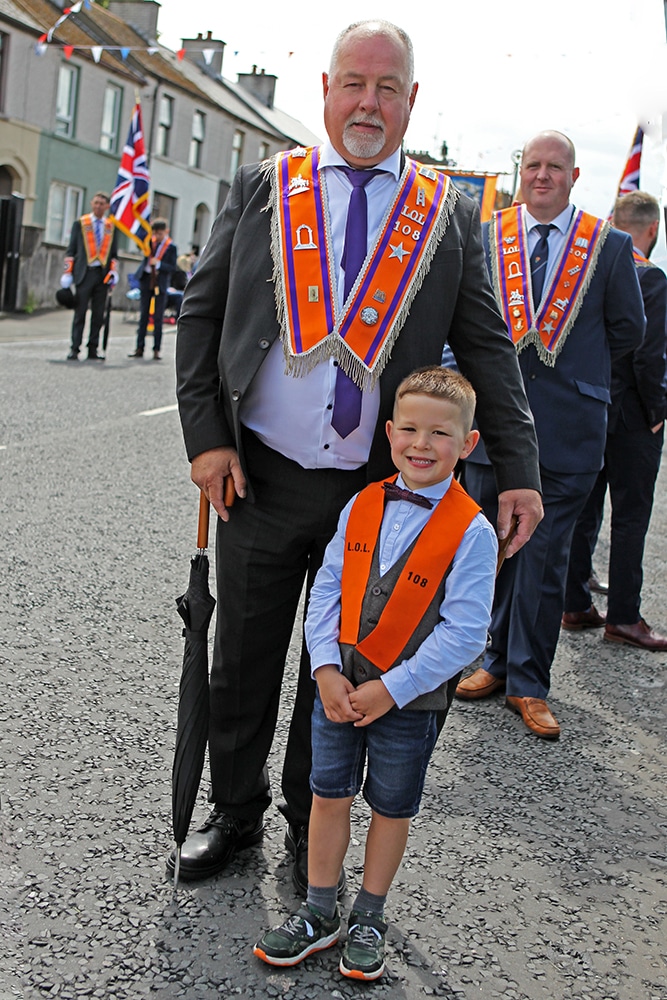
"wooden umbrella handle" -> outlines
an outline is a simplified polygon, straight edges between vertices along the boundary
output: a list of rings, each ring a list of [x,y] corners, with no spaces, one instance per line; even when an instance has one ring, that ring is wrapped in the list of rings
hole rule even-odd
[[[518,527],[518,519],[516,515],[512,515],[509,532],[505,539],[499,540],[498,551],[498,557],[496,571],[496,575],[497,575],[504,562],[507,549],[510,543],[516,534]]]
[[[210,503],[203,491],[200,491],[199,514],[197,542],[198,549],[206,549],[208,546],[210,507]],[[229,475],[224,478],[224,489],[223,502],[228,509],[233,505],[236,494],[234,484],[233,477]]]

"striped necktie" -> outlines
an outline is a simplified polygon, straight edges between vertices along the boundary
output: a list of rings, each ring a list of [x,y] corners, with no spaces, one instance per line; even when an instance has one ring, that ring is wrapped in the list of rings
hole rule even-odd
[[[536,310],[541,302],[546,273],[549,253],[548,242],[548,235],[555,226],[551,224],[539,224],[532,228],[540,234],[530,258],[533,304]]]

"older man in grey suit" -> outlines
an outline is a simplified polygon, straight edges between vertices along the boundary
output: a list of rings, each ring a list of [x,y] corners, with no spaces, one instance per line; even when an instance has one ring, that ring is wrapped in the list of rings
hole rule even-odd
[[[180,414],[194,482],[206,493],[219,515],[217,545],[219,611],[211,678],[210,753],[213,813],[182,847],[181,877],[195,879],[219,872],[235,852],[262,839],[263,814],[271,800],[266,763],[274,733],[286,654],[304,580],[310,585],[345,502],[364,485],[392,472],[385,426],[399,381],[414,368],[439,362],[446,338],[478,394],[478,422],[486,434],[500,490],[499,534],[507,534],[512,513],[519,516],[519,534],[509,550],[514,552],[527,540],[541,516],[535,437],[515,354],[492,294],[485,269],[477,208],[440,174],[406,159],[400,147],[417,91],[410,40],[402,30],[384,21],[352,25],[339,36],[323,84],[328,140],[320,147],[281,154],[264,164],[241,167],[184,298],[177,341],[177,377]],[[287,846],[295,856],[294,883],[305,893],[307,878],[307,828],[310,806],[310,717],[314,692],[307,653],[303,654],[282,779]],[[230,511],[223,504],[223,478],[232,476],[239,499]],[[353,258],[361,246],[361,268]]]

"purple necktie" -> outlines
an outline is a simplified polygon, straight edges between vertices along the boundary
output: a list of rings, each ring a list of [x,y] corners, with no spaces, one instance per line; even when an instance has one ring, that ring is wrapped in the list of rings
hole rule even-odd
[[[338,168],[344,172],[353,186],[349,201],[346,225],[344,249],[341,264],[344,271],[344,299],[346,300],[356,280],[365,259],[367,250],[367,202],[365,186],[372,178],[383,171],[375,170],[358,170],[342,166]],[[361,413],[362,391],[339,366],[336,375],[334,406],[332,418],[332,426],[341,438],[345,438],[359,426]]]
[[[387,500],[395,500],[399,501],[403,500],[425,508],[432,509],[433,503],[428,498],[421,495],[400,487],[394,483],[388,482],[384,482],[383,487]]]

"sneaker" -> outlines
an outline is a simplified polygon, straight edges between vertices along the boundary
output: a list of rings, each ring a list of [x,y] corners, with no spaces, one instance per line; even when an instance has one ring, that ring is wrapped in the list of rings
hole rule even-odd
[[[347,939],[338,969],[344,977],[362,980],[375,980],[383,974],[385,968],[384,951],[387,926],[378,915],[370,912],[354,911],[349,914]]]
[[[276,966],[294,966],[312,953],[326,949],[334,945],[338,940],[340,932],[340,916],[337,909],[331,921],[304,904],[296,913],[291,916],[280,926],[271,930],[261,937],[253,949],[253,953],[268,964]]]

